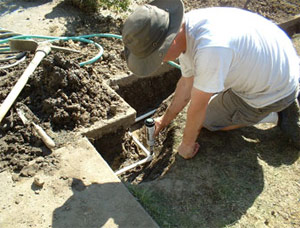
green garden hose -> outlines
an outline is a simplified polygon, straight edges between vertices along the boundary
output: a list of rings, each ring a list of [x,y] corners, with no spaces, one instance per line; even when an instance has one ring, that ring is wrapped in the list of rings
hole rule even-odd
[[[84,62],[79,63],[80,66],[85,66],[83,65],[91,64],[95,62],[101,57],[103,53],[103,49],[101,45],[89,39],[90,38],[96,37],[107,38],[113,38],[122,39],[122,36],[120,35],[105,33],[98,33],[100,34],[95,34],[85,35],[70,37],[57,37],[53,36],[33,35],[17,35],[4,39],[0,40],[0,45],[8,43],[10,39],[42,39],[47,40],[43,42],[52,42],[61,40],[65,41],[70,40],[74,40],[91,44],[94,44],[99,50],[99,52],[93,58],[88,60]],[[0,53],[10,51],[10,47],[2,47],[4,48],[0,48]],[[174,62],[170,61],[168,63],[172,66],[177,68],[180,69],[180,66]],[[8,31],[3,29],[2,29],[2,31]],[[1,29],[0,27],[0,31],[1,33]]]

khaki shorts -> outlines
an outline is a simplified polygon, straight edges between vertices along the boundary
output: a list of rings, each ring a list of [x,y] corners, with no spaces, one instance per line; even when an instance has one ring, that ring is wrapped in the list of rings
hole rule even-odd
[[[297,97],[298,93],[298,88],[292,94],[285,98],[279,101],[265,107],[261,108],[255,108],[250,106],[244,101],[236,95],[230,89],[215,96],[210,102],[207,109],[206,116],[203,126],[209,130],[214,131],[219,130],[225,127],[235,125],[239,125],[250,126],[256,124],[267,116],[272,112],[279,112],[288,107]]]

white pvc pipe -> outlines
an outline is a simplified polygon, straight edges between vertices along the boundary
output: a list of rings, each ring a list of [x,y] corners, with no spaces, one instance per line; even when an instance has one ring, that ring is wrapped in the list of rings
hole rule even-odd
[[[136,167],[137,166],[145,163],[152,160],[152,158],[153,158],[151,154],[144,146],[141,142],[139,142],[137,138],[133,136],[131,132],[129,132],[129,134],[137,145],[146,153],[147,157],[137,162],[130,165],[119,170],[114,173],[117,175],[118,175],[131,169]]]
[[[134,137],[130,131],[129,134],[137,145],[138,146],[146,153],[147,157],[137,162],[123,168],[115,172],[116,175],[118,175],[125,172],[129,170],[145,163],[152,160],[153,158],[150,151],[145,147],[144,146],[135,136]],[[148,117],[149,116],[153,115],[156,111],[156,109],[153,110],[148,112],[140,116],[135,119],[135,123],[140,121]]]
[[[156,109],[153,110],[148,112],[140,116],[135,119],[135,122],[139,122],[139,121],[144,119],[148,117],[149,116],[153,115],[156,111]]]

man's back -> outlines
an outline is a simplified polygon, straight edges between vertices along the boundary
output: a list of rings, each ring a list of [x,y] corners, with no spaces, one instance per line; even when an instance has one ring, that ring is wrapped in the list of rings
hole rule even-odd
[[[279,100],[291,94],[296,88],[298,81],[299,68],[297,55],[290,40],[282,30],[270,21],[256,14],[243,10],[231,8],[209,8],[196,10],[187,13],[185,18],[186,22],[187,45],[187,49],[186,53],[180,56],[180,61],[183,67],[183,75],[192,73],[195,77],[195,84],[202,90],[209,92],[218,92],[230,88],[250,105],[254,107],[263,107]]]

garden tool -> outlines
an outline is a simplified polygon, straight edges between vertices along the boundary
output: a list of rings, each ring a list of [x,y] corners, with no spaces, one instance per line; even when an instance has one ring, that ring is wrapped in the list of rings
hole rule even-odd
[[[23,58],[25,55],[26,57],[26,52],[22,52],[18,54],[13,56],[8,56],[4,58],[2,58],[1,57],[0,62],[5,62],[11,60],[15,60],[13,59],[18,60],[19,60]]]
[[[0,29],[0,39],[3,39],[19,35],[22,35],[19,33],[17,33],[13,31],[8,30],[1,28]]]
[[[3,39],[8,38],[14,36],[21,35],[21,34],[13,32],[3,32],[5,33],[0,33],[0,39]]]
[[[11,51],[35,51],[35,55],[33,59],[20,78],[0,107],[0,123],[22,90],[26,84],[30,76],[45,56],[49,53],[52,48],[57,50],[80,53],[80,51],[75,50],[67,48],[60,47],[52,45],[48,42],[43,42],[39,43],[33,40],[11,39],[9,43]]]
[[[37,47],[42,43],[39,44],[39,43],[33,40],[25,40],[17,39],[13,39],[9,41],[10,50],[13,51],[36,51]],[[80,51],[73,49],[57,46],[50,44],[51,50],[56,50],[60,51],[69,52],[80,53]]]
[[[14,63],[2,66],[0,66],[0,69],[7,69],[17,65],[26,59],[27,53],[28,52],[20,52],[20,53],[14,56],[9,56],[5,58],[1,59],[0,58],[0,62],[5,62],[11,60],[17,60]]]
[[[25,126],[30,125],[32,125],[34,130],[39,136],[48,148],[51,149],[55,147],[55,143],[51,138],[43,129],[43,128],[36,124],[34,122],[27,119],[22,109],[17,108],[16,110],[18,114],[18,115],[22,121]]]
[[[43,43],[37,46],[34,58],[32,60],[19,79],[13,88],[3,102],[0,107],[0,123],[5,116],[8,111],[26,84],[30,76],[45,56],[50,52],[51,48],[50,44],[48,43]]]

